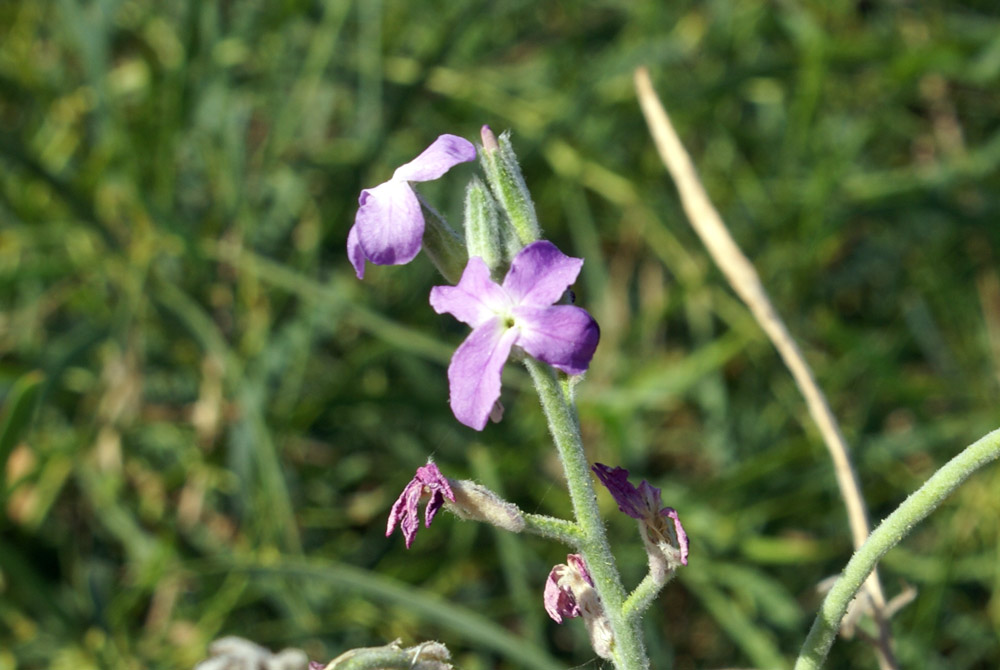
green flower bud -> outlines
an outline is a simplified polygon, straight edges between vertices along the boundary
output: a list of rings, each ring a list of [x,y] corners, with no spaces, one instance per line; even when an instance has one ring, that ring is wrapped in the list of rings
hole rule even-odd
[[[470,480],[455,480],[449,479],[448,482],[455,497],[454,502],[445,501],[444,507],[463,519],[484,522],[512,532],[519,533],[525,529],[525,522],[522,511],[514,504],[503,500],[489,489]]]
[[[473,177],[467,188],[465,203],[465,234],[469,258],[478,256],[484,260],[492,275],[496,276],[499,268],[505,260],[502,230],[498,208],[488,189],[478,177]]]
[[[483,141],[483,147],[480,156],[481,163],[494,196],[507,216],[515,233],[517,248],[509,251],[515,253],[522,247],[540,239],[541,233],[534,207],[510,141],[509,131],[502,133],[498,140],[488,126],[483,126],[481,133]]]
[[[409,648],[402,648],[397,640],[386,646],[354,649],[344,653],[328,663],[323,670],[454,670],[450,660],[450,653],[444,645],[438,642],[428,642]]]
[[[429,216],[425,217],[425,227],[422,242],[423,250],[435,266],[449,283],[457,284],[468,261],[465,243],[461,235],[452,228],[438,212],[425,201],[422,197],[418,196],[422,207]]]

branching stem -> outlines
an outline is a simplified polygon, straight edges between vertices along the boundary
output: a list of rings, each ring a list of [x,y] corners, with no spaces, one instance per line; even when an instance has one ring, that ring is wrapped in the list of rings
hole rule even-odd
[[[525,362],[541,401],[546,418],[563,466],[578,528],[583,536],[578,548],[586,563],[596,590],[602,602],[614,635],[613,662],[617,670],[648,670],[649,664],[636,620],[624,616],[623,608],[625,593],[607,538],[604,525],[600,516],[590,468],[585,454],[574,404],[568,392],[568,387],[560,383],[553,369],[546,364],[527,358]]]

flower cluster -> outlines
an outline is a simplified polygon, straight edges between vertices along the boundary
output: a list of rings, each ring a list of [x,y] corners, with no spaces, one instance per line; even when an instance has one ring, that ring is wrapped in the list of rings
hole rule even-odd
[[[557,305],[579,273],[584,261],[564,255],[549,241],[537,241],[524,246],[513,259],[501,285],[493,281],[487,264],[479,255],[470,257],[458,285],[433,287],[430,297],[431,306],[439,313],[449,313],[474,329],[454,354],[448,371],[451,409],[460,423],[482,431],[491,415],[497,417],[503,414],[494,410],[499,400],[502,368],[515,347],[572,376],[586,372],[599,340],[599,326],[585,310],[571,305]],[[421,248],[425,224],[420,203],[409,183],[436,179],[459,163],[474,159],[477,151],[470,142],[454,135],[442,135],[414,160],[398,168],[389,181],[361,192],[360,206],[347,241],[348,256],[359,278],[363,278],[366,260],[383,266],[410,262]],[[484,127],[484,138],[496,139]]]
[[[474,177],[466,193],[464,237],[453,230],[418,197],[411,184],[439,178],[456,165],[476,158],[477,150],[470,142],[454,135],[442,135],[415,159],[396,169],[390,180],[360,193],[358,212],[347,239],[347,253],[358,277],[363,279],[367,261],[379,265],[399,265],[413,260],[422,247],[452,285],[434,286],[430,292],[429,305],[439,314],[449,314],[472,329],[453,354],[448,369],[450,407],[458,422],[479,431],[503,416],[500,400],[502,371],[508,359],[530,356],[566,375],[581,375],[588,369],[601,336],[598,324],[587,311],[572,304],[570,288],[581,271],[584,260],[568,256],[542,237],[534,209],[506,134],[498,138],[484,125],[480,156],[487,183]],[[485,522],[516,533],[526,529],[563,540],[587,554],[580,524],[525,513],[476,482],[447,479],[432,461],[418,468],[391,508],[385,536],[400,528],[409,549],[420,526],[419,507],[425,499],[424,524],[427,528],[443,506],[462,518]],[[637,520],[648,558],[655,589],[645,589],[646,605],[677,567],[688,564],[688,540],[675,509],[661,505],[660,490],[643,481],[637,488],[628,481],[628,471],[595,463],[592,470],[611,493],[622,512]],[[583,556],[569,553],[566,564],[555,565],[546,581],[543,600],[546,612],[559,624],[566,618],[583,617],[594,651],[607,660],[639,648],[622,626],[613,629]],[[589,473],[581,466],[575,481],[590,487]],[[435,215],[426,223],[422,206]]]

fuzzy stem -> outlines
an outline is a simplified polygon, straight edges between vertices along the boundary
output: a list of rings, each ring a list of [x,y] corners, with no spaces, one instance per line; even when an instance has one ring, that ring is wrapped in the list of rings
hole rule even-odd
[[[671,580],[675,573],[671,571],[659,579],[652,571],[646,575],[624,602],[622,612],[627,619],[638,619],[648,608],[666,584]]]
[[[574,405],[568,393],[568,388],[559,382],[552,368],[529,357],[525,362],[540,398],[547,421],[563,466],[577,523],[582,535],[578,549],[585,561],[614,635],[613,662],[617,670],[647,670],[649,664],[637,622],[626,618],[622,610],[625,594],[599,511],[591,473],[584,449]]]
[[[578,525],[570,521],[544,515],[525,513],[523,517],[525,522],[524,532],[530,533],[559,541],[574,548],[578,547],[584,540],[584,536]]]
[[[842,574],[827,595],[804,643],[795,665],[795,670],[816,670],[821,667],[833,643],[848,605],[881,558],[910,532],[914,526],[935,510],[948,495],[980,467],[1000,457],[1000,428],[986,435],[971,445],[938,470],[927,482],[911,495],[871,533],[868,539],[854,554],[844,569]]]

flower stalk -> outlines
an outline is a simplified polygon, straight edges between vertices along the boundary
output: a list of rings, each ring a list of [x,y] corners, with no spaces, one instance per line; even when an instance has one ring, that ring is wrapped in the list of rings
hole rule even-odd
[[[623,612],[625,593],[600,515],[589,464],[585,454],[574,404],[568,393],[568,388],[561,384],[552,368],[528,357],[525,362],[538,394],[564,470],[577,524],[583,536],[578,548],[587,565],[594,587],[604,607],[614,638],[611,650],[612,660],[617,670],[645,670],[650,666],[636,620],[625,616]]]
[[[541,536],[561,542],[573,548],[578,548],[584,540],[584,536],[578,525],[571,521],[543,515],[524,513],[525,532]]]
[[[961,484],[979,468],[1000,457],[1000,428],[986,435],[971,445],[938,470],[927,482],[911,495],[877,527],[849,561],[840,577],[828,593],[803,645],[795,665],[795,670],[819,670],[833,643],[849,604],[882,557],[902,540],[915,526],[932,512]]]

